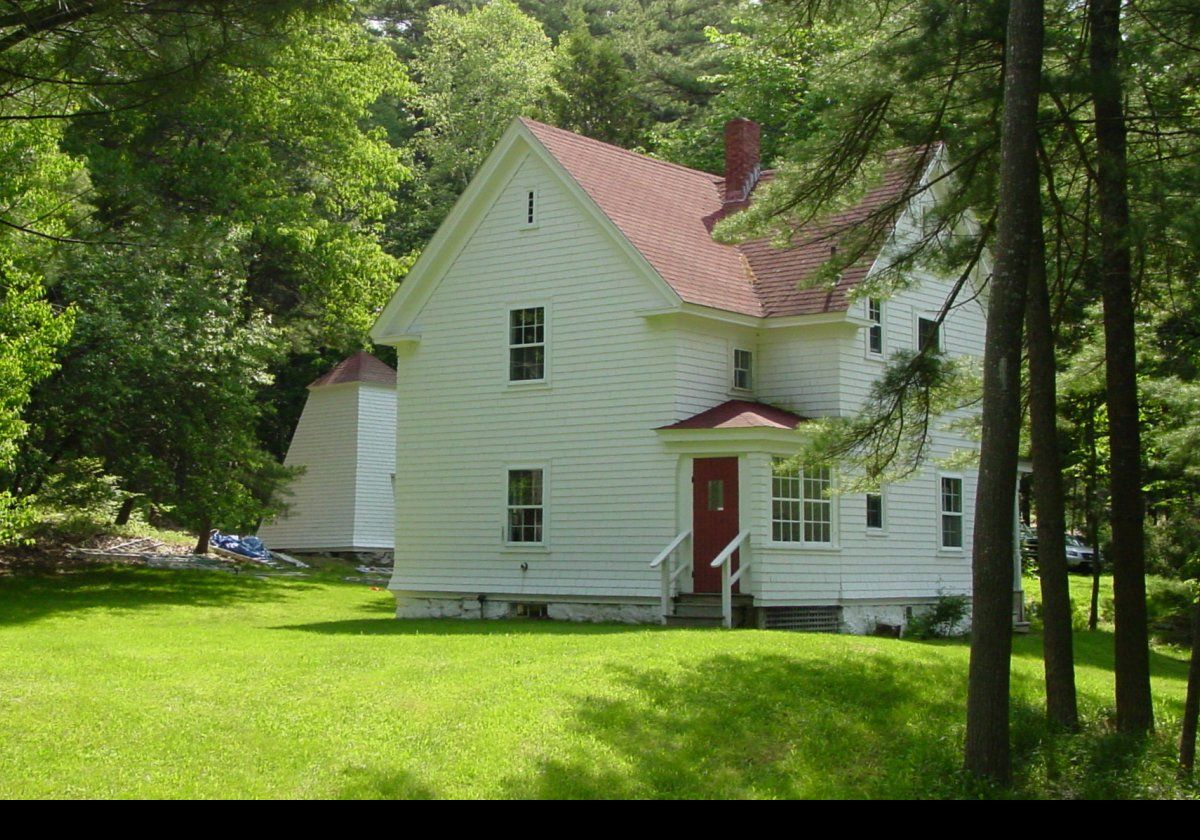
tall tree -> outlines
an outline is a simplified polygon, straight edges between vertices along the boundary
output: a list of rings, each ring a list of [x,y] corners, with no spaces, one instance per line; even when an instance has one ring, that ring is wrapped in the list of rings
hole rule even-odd
[[[548,110],[553,122],[559,127],[574,131],[595,139],[629,148],[641,145],[645,138],[647,123],[646,115],[634,95],[633,78],[620,53],[610,41],[593,36],[582,24],[562,37],[555,52],[553,78],[555,83],[549,92]]]
[[[974,525],[973,558],[972,640],[969,672],[965,766],[973,775],[1002,784],[1010,782],[1009,708],[1014,539],[1012,519],[1021,422],[1020,411],[1022,336],[1027,285],[1036,252],[1039,198],[1037,150],[1037,120],[1043,45],[1043,3],[1039,0],[1011,4],[1007,27],[995,264],[990,285],[984,363],[982,433]]]
[[[1087,9],[1090,32],[1089,58],[1095,114],[1097,190],[1104,322],[1107,399],[1112,474],[1111,509],[1113,551],[1117,727],[1121,732],[1138,733],[1153,729],[1153,711],[1150,686],[1145,580],[1145,548],[1141,434],[1138,403],[1135,321],[1130,243],[1130,220],[1128,199],[1127,132],[1124,110],[1121,58],[1120,0],[1091,0]]]
[[[407,212],[392,219],[392,237],[405,251],[419,252],[514,117],[541,115],[553,82],[553,46],[539,24],[510,0],[495,0],[460,13],[448,8],[434,8],[425,19],[425,39],[411,65],[420,86],[414,102],[421,128],[414,138],[419,176],[399,194]]]
[[[28,501],[17,497],[2,480],[14,465],[21,443],[31,429],[25,413],[35,386],[57,368],[57,355],[70,333],[75,312],[53,307],[45,298],[46,273],[53,265],[55,248],[65,243],[80,212],[78,197],[88,186],[82,162],[60,151],[61,125],[5,119],[13,114],[10,102],[0,101],[0,308],[0,544],[18,540],[29,513]]]
[[[1200,598],[1193,606],[1192,631],[1192,648],[1189,667],[1187,690],[1181,728],[1180,751],[1180,766],[1189,774],[1194,770],[1198,722],[1200,718]]]
[[[1057,426],[1058,421],[1054,332],[1046,271],[1044,242],[1039,212],[1029,276],[1025,316],[1028,353],[1030,434],[1034,474],[1033,489],[1037,514],[1037,556],[1042,598],[1044,663],[1047,713],[1050,722],[1067,729],[1075,729],[1078,724],[1072,641],[1072,618],[1065,544],[1065,498]]]
[[[420,86],[416,103],[427,126],[420,136],[420,149],[429,161],[429,177],[454,196],[461,192],[514,116],[534,116],[542,107],[552,79],[552,44],[537,21],[521,11],[511,0],[495,0],[461,14],[435,8],[428,17],[427,42],[414,63]]]
[[[64,145],[89,163],[89,241],[58,253],[56,275],[48,285],[53,301],[75,307],[77,330],[65,350],[67,364],[36,391],[31,413],[37,426],[14,484],[29,492],[49,473],[81,458],[97,458],[131,490],[203,535],[209,527],[252,527],[260,514],[275,508],[274,486],[284,475],[258,435],[283,395],[272,386],[274,371],[287,367],[287,354],[319,347],[358,349],[377,310],[393,290],[402,264],[380,247],[381,219],[393,208],[393,192],[408,174],[404,155],[369,125],[370,108],[385,92],[402,97],[411,89],[394,54],[351,21],[346,8],[283,15],[268,36],[240,40],[156,93],[154,108],[146,108],[138,86],[119,85],[90,92],[95,107],[66,121]],[[129,78],[146,79],[156,56],[181,50],[174,33],[139,29],[131,22],[144,47],[123,58]]]

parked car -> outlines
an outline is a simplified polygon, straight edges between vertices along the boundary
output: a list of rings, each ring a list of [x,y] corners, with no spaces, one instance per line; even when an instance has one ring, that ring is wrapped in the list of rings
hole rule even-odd
[[[1068,534],[1064,536],[1067,566],[1069,570],[1091,572],[1097,560],[1097,552],[1076,535]],[[1020,546],[1022,557],[1025,561],[1036,561],[1038,542],[1036,531],[1022,522],[1020,530]]]
[[[1019,538],[1021,555],[1026,560],[1036,560],[1038,543],[1036,531],[1032,527],[1021,521]]]
[[[1093,547],[1089,546],[1080,538],[1074,535],[1069,534],[1065,536],[1067,565],[1069,570],[1074,570],[1091,572],[1100,560],[1098,553]]]

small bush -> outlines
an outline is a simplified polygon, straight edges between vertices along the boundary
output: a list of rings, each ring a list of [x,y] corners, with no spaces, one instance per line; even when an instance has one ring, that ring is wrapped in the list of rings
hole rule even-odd
[[[1190,647],[1192,643],[1192,611],[1197,595],[1194,582],[1151,577],[1147,579],[1147,607],[1149,630],[1154,639],[1163,643]]]
[[[54,474],[48,477],[39,495],[39,504],[47,508],[111,517],[128,494],[121,490],[119,477],[105,473],[103,461],[98,458],[79,458],[67,462]]]
[[[969,613],[969,598],[964,595],[948,595],[941,592],[932,606],[928,609],[915,615],[909,620],[905,629],[905,636],[922,639],[945,638],[958,634],[960,626]]]

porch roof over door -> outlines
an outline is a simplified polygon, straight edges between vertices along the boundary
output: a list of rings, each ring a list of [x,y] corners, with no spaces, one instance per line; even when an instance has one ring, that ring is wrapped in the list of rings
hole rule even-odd
[[[740,400],[731,400],[673,424],[659,428],[660,430],[705,429],[759,428],[794,429],[808,419],[796,414],[764,403]]]
[[[660,438],[669,448],[687,451],[725,452],[732,453],[760,450],[767,451],[784,451],[799,447],[803,441],[796,431],[809,419],[788,411],[763,403],[740,400],[731,400],[675,423],[655,429]]]

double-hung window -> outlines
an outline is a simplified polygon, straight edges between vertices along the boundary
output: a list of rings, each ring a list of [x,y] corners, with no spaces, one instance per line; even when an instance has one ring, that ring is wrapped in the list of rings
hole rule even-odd
[[[529,307],[509,310],[509,382],[539,382],[545,380],[546,351],[546,313],[544,307]]]
[[[884,351],[883,320],[883,304],[880,298],[870,298],[867,302],[867,313],[870,324],[867,334],[867,348],[870,355],[881,356]]]
[[[832,472],[830,468],[813,466],[801,468],[784,459],[775,459],[773,463],[772,490],[772,541],[816,545],[833,545],[833,501],[830,494],[832,489]]]
[[[963,483],[962,478],[943,476],[940,479],[940,544],[943,549],[962,549],[964,540]]]
[[[733,351],[734,365],[733,388],[740,390],[751,390],[753,386],[753,356],[752,351],[738,348]]]
[[[509,469],[507,475],[507,514],[506,539],[509,543],[532,544],[542,544],[545,521],[544,510],[544,475],[542,469]]]
[[[866,493],[866,528],[870,531],[882,531],[884,527],[884,501],[882,493]]]

